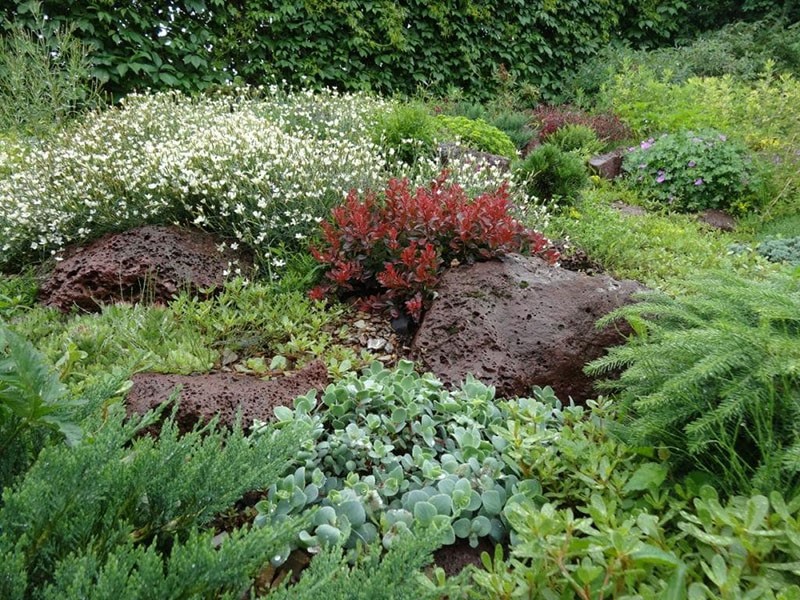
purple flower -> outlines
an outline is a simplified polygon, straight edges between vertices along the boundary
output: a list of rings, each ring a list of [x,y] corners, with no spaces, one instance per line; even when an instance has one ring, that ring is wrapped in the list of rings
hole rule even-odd
[[[692,160],[691,160],[687,163],[688,167],[692,168],[696,166],[696,162]]]
[[[662,183],[665,181],[666,177],[665,173],[663,170],[659,170],[658,173],[656,180],[657,183]]]
[[[654,142],[654,138],[649,138],[649,139],[640,143],[640,147],[642,150],[646,150],[652,147],[652,146]]]
[[[702,178],[699,178],[695,180],[694,183],[695,186],[699,186],[703,184],[704,182]]]

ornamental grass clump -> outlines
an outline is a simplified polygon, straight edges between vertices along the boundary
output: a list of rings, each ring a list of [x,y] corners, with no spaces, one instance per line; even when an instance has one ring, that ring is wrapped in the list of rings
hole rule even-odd
[[[31,141],[23,162],[16,160],[0,183],[0,268],[10,268],[58,254],[68,243],[88,241],[108,231],[124,229],[148,223],[185,223],[223,234],[254,248],[260,268],[270,268],[269,246],[299,247],[333,206],[342,201],[342,190],[371,188],[383,182],[384,161],[379,147],[370,141],[371,124],[385,102],[363,95],[340,95],[332,91],[287,93],[273,87],[265,91],[242,88],[190,99],[176,92],[127,96],[118,108],[91,114],[44,145]]]
[[[638,148],[634,147],[624,157],[623,168],[631,185],[664,207],[680,212],[688,212],[709,209],[729,209],[745,198],[752,196],[756,186],[754,165],[745,147],[716,130],[706,129],[697,131],[686,130],[643,141]]]
[[[470,198],[459,184],[449,182],[445,171],[430,185],[412,190],[408,180],[393,179],[388,184],[382,198],[373,192],[361,195],[355,190],[350,192],[344,204],[333,210],[331,220],[322,223],[322,243],[311,250],[314,257],[326,267],[325,282],[311,291],[311,296],[320,299],[330,295],[357,296],[364,308],[389,309],[394,316],[405,313],[418,322],[424,306],[445,267],[451,264],[487,260],[512,252],[530,251],[554,262],[559,256],[548,239],[538,232],[528,228],[513,216],[508,189],[504,184],[495,190]]]

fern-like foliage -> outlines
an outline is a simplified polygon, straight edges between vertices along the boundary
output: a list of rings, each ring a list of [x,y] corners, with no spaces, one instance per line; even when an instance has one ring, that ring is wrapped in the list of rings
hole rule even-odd
[[[621,370],[620,378],[606,381],[602,388],[619,394],[629,411],[630,421],[624,432],[630,443],[669,447],[678,469],[702,469],[717,477],[720,485],[731,492],[780,489],[791,493],[800,483],[800,463],[795,458],[800,447],[800,289],[797,279],[776,274],[756,282],[725,273],[714,273],[686,283],[686,293],[676,299],[656,291],[643,294],[640,303],[624,307],[600,322],[626,318],[636,333],[624,346],[618,347],[586,367],[590,374],[610,374]]]
[[[54,368],[30,342],[0,324],[0,490],[8,485],[17,475],[25,470],[38,452],[55,431],[61,434],[69,444],[76,444],[82,435],[74,420],[73,410],[81,403],[71,397]]]

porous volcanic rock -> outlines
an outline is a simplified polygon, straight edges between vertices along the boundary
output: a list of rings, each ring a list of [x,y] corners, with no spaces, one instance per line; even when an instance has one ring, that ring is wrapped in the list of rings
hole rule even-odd
[[[540,258],[509,255],[502,259],[458,267],[446,272],[437,288],[437,294],[412,343],[412,353],[424,366],[448,385],[458,385],[469,372],[485,383],[496,386],[498,397],[527,396],[534,385],[550,385],[562,400],[572,397],[577,403],[593,397],[593,382],[582,370],[586,363],[602,355],[607,347],[621,343],[626,331],[616,324],[597,330],[594,323],[602,316],[631,301],[631,293],[644,289],[636,281],[616,281],[607,275],[592,276],[552,266]]]
[[[598,175],[609,180],[613,180],[621,175],[623,159],[626,152],[626,148],[620,148],[605,154],[592,157],[588,162],[591,169]]]
[[[105,235],[87,246],[78,246],[68,249],[63,260],[59,262],[42,286],[39,297],[42,303],[66,311],[75,306],[88,311],[97,311],[103,303],[124,302],[138,302],[144,298],[157,303],[166,303],[178,292],[184,290],[196,292],[221,286],[224,280],[223,271],[229,268],[229,263],[236,263],[243,269],[249,268],[252,260],[245,254],[227,249],[219,253],[220,237],[195,229],[184,229],[172,226],[144,226],[121,233]]]
[[[735,230],[736,226],[736,220],[730,215],[723,211],[715,209],[708,209],[697,214],[698,221],[705,224],[714,229],[731,232]]]
[[[267,422],[274,421],[274,408],[278,406],[292,407],[294,399],[313,390],[322,391],[329,383],[327,369],[321,361],[314,361],[303,369],[293,374],[267,381],[251,376],[227,373],[218,373],[188,376],[153,373],[140,373],[133,376],[133,385],[126,399],[128,415],[143,414],[165,402],[177,386],[181,386],[179,407],[176,416],[176,422],[181,432],[188,432],[198,422],[205,423],[216,415],[220,415],[220,424],[229,427],[234,424],[237,412],[241,410],[243,427],[249,428],[255,419]]]
[[[625,216],[643,216],[647,214],[647,210],[642,207],[627,204],[621,201],[615,201],[610,205],[620,213]]]

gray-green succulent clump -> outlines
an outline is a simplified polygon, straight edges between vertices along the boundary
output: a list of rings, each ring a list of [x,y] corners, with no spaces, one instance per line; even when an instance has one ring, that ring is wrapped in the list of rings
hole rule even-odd
[[[527,488],[503,460],[504,438],[493,434],[493,427],[502,422],[507,411],[494,399],[494,389],[470,377],[459,390],[449,391],[431,375],[416,375],[412,363],[403,361],[394,371],[375,363],[360,377],[353,375],[327,388],[318,402],[313,393],[296,399],[294,410],[283,407],[275,410],[280,423],[308,422],[313,431],[301,454],[301,465],[268,489],[267,498],[258,505],[257,525],[279,522],[317,505],[313,527],[301,534],[297,545],[312,549],[342,542],[347,548],[380,540],[384,547],[390,547],[395,538],[417,525],[440,527],[444,545],[466,538],[474,547],[483,536],[500,542],[508,533],[502,512],[509,499]]]

